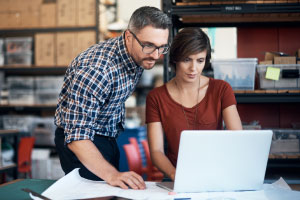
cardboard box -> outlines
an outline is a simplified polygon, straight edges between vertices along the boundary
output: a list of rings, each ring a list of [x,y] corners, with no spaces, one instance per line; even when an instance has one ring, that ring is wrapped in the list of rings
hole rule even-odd
[[[38,66],[54,66],[56,65],[55,58],[55,34],[53,33],[40,33],[35,35],[35,65]]]
[[[76,10],[77,0],[57,0],[57,26],[61,27],[65,27],[76,26],[76,20],[77,22],[76,15]]]
[[[94,0],[77,0],[78,4],[77,6],[78,10],[78,15],[77,20],[78,18],[77,25],[80,26],[95,26],[96,24],[96,11],[95,9],[96,5],[96,1]]]
[[[44,3],[41,5],[40,18],[40,26],[43,27],[56,27],[56,16],[57,18],[56,11],[56,3]]]
[[[58,66],[68,66],[75,57],[76,55],[77,57],[76,50],[76,33],[65,32],[63,33],[57,33],[56,38],[56,49],[57,47],[56,54],[56,61]]]
[[[31,6],[26,9],[21,11],[21,27],[28,28],[35,28],[39,27],[40,23],[40,11],[39,7]]]
[[[275,57],[274,60],[274,64],[296,64],[296,57],[294,56],[282,56],[280,57]]]
[[[0,12],[0,28],[2,29],[6,29],[10,28],[19,27],[21,24],[21,19],[20,12],[7,11],[5,12]]]
[[[271,60],[263,60],[265,61],[260,61],[259,64],[264,65],[273,64],[273,61]]]
[[[265,52],[265,59],[263,60],[268,61],[269,60],[273,61],[274,59],[274,57],[278,57],[281,56],[277,54],[272,52]]]
[[[76,54],[78,54],[83,51],[87,49],[89,47],[95,44],[96,42],[96,35],[95,31],[83,31],[81,32],[77,32],[77,36],[76,49]]]
[[[10,7],[9,0],[0,0],[0,12],[5,12],[9,11],[9,5]],[[2,21],[1,19],[0,21]]]

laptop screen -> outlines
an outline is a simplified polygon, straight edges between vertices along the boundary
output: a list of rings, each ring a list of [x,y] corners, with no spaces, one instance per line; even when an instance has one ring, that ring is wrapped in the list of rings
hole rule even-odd
[[[247,130],[231,131],[227,130],[211,131],[198,131],[183,131],[181,135],[174,187],[174,191],[179,192],[197,192],[220,191],[260,190],[263,184],[273,131],[267,130]]]

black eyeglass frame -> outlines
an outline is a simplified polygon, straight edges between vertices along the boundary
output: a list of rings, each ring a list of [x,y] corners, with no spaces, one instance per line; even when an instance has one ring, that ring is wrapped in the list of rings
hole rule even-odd
[[[170,48],[169,44],[163,45],[159,47],[155,46],[157,45],[152,44],[151,47],[152,45],[154,49],[152,50],[154,51],[149,52],[145,52],[144,49],[147,45],[149,47],[151,45],[148,45],[143,44],[131,30],[127,29],[133,36],[135,38],[142,48],[142,51],[147,54],[151,54],[155,51],[158,50],[159,55],[160,54],[164,54],[168,53],[168,52]],[[159,50],[162,49],[162,51]]]

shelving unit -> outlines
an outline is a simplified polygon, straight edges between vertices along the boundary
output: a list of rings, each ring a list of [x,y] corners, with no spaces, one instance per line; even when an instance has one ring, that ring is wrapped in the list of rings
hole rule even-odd
[[[45,26],[45,24],[40,24],[40,26],[28,27],[21,26],[9,28],[0,28],[0,38],[17,37],[33,37],[33,53],[36,44],[35,37],[36,34],[47,33],[53,34],[55,38],[53,42],[54,46],[59,34],[69,33],[73,34],[86,33],[86,32],[91,33],[89,38],[97,43],[99,36],[99,0],[91,0],[87,1],[83,0],[79,1],[72,1],[64,0],[60,1],[41,1],[43,5],[49,3],[55,6],[56,11],[54,16],[56,19],[57,25]],[[28,66],[16,65],[8,65],[0,66],[0,73],[3,73],[5,79],[12,76],[29,77],[63,76],[67,69],[67,64],[58,66],[58,63],[45,66],[38,66],[34,61],[35,55],[33,54],[32,64]],[[10,103],[6,104],[0,104],[0,118],[4,115],[8,116],[9,115],[43,117],[49,118],[54,116],[56,104],[39,104],[35,103],[31,105],[21,103],[15,104]],[[82,19],[77,18],[76,24],[70,25],[67,19],[65,25],[58,24],[58,15],[63,14],[65,18],[68,13],[58,13],[58,3],[63,3],[66,10],[67,4],[75,4],[75,2],[79,4],[78,7],[77,14],[75,10],[71,10],[78,16],[82,14]],[[76,38],[78,45],[78,50],[80,45],[87,43],[87,41],[81,41]],[[35,6],[31,3],[21,2],[29,6]],[[48,145],[43,146],[39,146],[37,147],[48,148]],[[81,20],[86,18],[88,20],[85,22]],[[26,132],[25,135],[31,134]],[[46,49],[48,46],[44,45]],[[83,49],[79,51],[85,50]]]
[[[292,3],[275,1],[237,1],[223,1],[205,0],[201,1],[173,0],[164,0],[162,3],[163,11],[168,14],[172,21],[173,26],[170,30],[170,42],[179,30],[184,27],[228,27],[247,28],[285,27],[298,30],[300,23],[300,1],[293,1]],[[234,91],[238,105],[238,109],[243,122],[244,118],[248,120],[252,117],[252,122],[257,117],[261,120],[262,128],[268,128],[277,123],[278,128],[286,128],[287,124],[293,122],[300,122],[300,90],[256,90],[252,91]],[[273,158],[269,160],[267,170],[266,179],[271,180],[277,180],[281,176],[287,179],[286,181],[292,183],[300,183],[300,178],[299,174],[300,168],[300,158],[289,159]],[[168,57],[165,55],[164,64],[164,82],[169,81],[173,77],[173,73],[168,65]]]
[[[1,159],[0,169],[0,173],[5,173],[5,172],[13,170],[13,178],[16,179],[18,178],[18,168],[17,164],[18,156],[18,139],[19,131],[17,130],[0,130],[0,144],[1,144],[1,139],[5,138],[6,137],[13,137],[14,139],[13,147],[14,151],[14,154],[13,163],[12,163],[8,165],[2,165],[2,161]],[[1,149],[1,145],[0,145],[0,149]]]

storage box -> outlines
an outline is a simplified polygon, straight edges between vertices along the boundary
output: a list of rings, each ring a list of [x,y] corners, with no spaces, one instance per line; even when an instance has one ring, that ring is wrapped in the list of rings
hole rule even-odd
[[[9,104],[20,105],[34,105],[35,101],[34,91],[28,90],[10,90],[9,93],[9,100],[8,98]]]
[[[2,118],[3,124],[3,128],[7,130],[19,130],[22,132],[27,133],[31,133],[33,129],[33,122],[35,121],[35,117],[26,115],[3,115]]]
[[[89,47],[95,44],[96,44],[96,32],[94,31],[80,31],[82,32],[77,32],[76,47],[76,51],[74,55],[76,56],[80,53],[85,50]]]
[[[280,57],[275,57],[274,60],[274,64],[296,64],[296,57],[294,56],[282,56]]]
[[[240,58],[236,59],[228,59],[212,60],[212,65],[214,72],[214,78],[224,80],[228,82],[234,90],[254,90],[255,71],[256,69],[257,62],[257,58]]]
[[[32,45],[32,37],[18,37],[14,38],[6,38],[5,40],[6,52],[9,53],[31,53]]]
[[[3,66],[4,64],[5,59],[4,58],[4,54],[2,53],[0,53],[0,66]]]
[[[4,44],[3,46],[4,42],[4,41],[1,37],[0,39],[0,54],[4,53],[3,52],[3,48]]]
[[[35,93],[35,104],[50,105],[56,105],[58,101],[59,93],[61,91],[57,90],[36,90]]]
[[[28,76],[21,77],[17,76],[10,76],[6,79],[8,90],[34,90],[34,77]]]
[[[46,76],[44,77],[35,77],[35,81],[36,89],[39,90],[53,90],[60,91],[60,88],[61,90],[63,84],[64,76]]]
[[[260,87],[262,89],[275,89],[273,88],[280,89],[295,89],[300,88],[300,80],[299,76],[300,66],[299,64],[296,64],[292,65],[258,65],[257,67],[258,75],[259,73]],[[270,67],[279,68],[280,70],[279,80],[278,81],[274,80],[266,79],[266,72],[268,67]],[[294,78],[292,77],[297,77],[297,73],[298,74],[298,78]]]
[[[65,32],[63,33],[57,33],[56,40],[56,45],[57,49],[56,52],[57,66],[68,66],[71,62],[77,55],[76,40],[77,42],[77,34],[75,33],[69,32]]]
[[[56,16],[57,18],[56,11],[56,4],[55,2],[53,3],[45,3],[41,4],[40,19],[40,26],[43,27],[48,27],[46,28],[52,27],[56,27]]]
[[[55,146],[54,139],[56,126],[53,122],[53,117],[45,117],[47,118],[36,117],[35,122],[34,120],[33,127],[32,136],[35,137],[35,145],[39,145],[52,146],[54,147]]]
[[[76,26],[76,4],[77,1],[71,0],[57,0],[57,26],[60,27],[69,27]]]
[[[78,10],[78,15],[77,20],[78,18],[77,25],[82,27],[87,26],[95,26],[96,24],[96,13],[95,9],[96,5],[96,1],[94,0],[77,0],[78,4],[77,6]]]
[[[6,64],[9,65],[18,65],[27,66],[31,66],[32,62],[32,52],[27,52],[25,53],[6,53]]]
[[[295,153],[299,153],[300,151],[299,141],[300,139],[300,130],[288,129],[279,129],[277,130],[273,130],[273,137],[271,145],[270,153],[273,154],[289,153],[290,154]]]
[[[55,34],[53,33],[40,33],[35,35],[35,65],[38,66],[50,66],[52,67],[56,65],[55,52]]]

